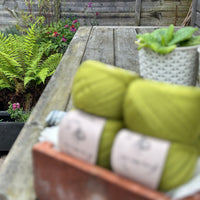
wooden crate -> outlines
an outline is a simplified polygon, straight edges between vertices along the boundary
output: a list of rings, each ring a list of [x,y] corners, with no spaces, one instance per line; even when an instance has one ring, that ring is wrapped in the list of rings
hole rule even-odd
[[[171,200],[167,196],[159,192],[145,187],[139,184],[124,178],[110,171],[100,167],[89,164],[77,159],[57,151],[52,148],[52,144],[44,142],[36,144],[33,148],[33,161],[34,181],[35,191],[37,196],[39,200]],[[200,195],[199,194],[185,199],[190,200],[196,200],[200,199]]]

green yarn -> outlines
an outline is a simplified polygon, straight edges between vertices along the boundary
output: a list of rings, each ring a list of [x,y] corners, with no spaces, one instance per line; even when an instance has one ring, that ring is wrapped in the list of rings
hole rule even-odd
[[[73,103],[75,107],[89,113],[100,116],[113,119],[122,119],[122,107],[124,99],[125,94],[128,86],[130,82],[140,77],[135,73],[119,68],[112,66],[96,61],[89,60],[82,63],[80,67],[77,71],[74,78],[72,89],[72,95]]]
[[[96,164],[102,167],[106,168],[111,169],[110,160],[111,150],[113,142],[115,138],[115,137],[120,129],[123,128],[123,124],[121,121],[115,120],[107,120],[103,131],[101,137],[100,144],[99,142],[99,147],[98,156]]]
[[[194,171],[196,167],[198,157],[198,153],[196,149],[194,147],[177,143],[172,143],[170,147],[161,178],[159,185],[159,190],[164,191],[168,191],[177,187],[187,182],[191,179],[194,174]]]
[[[147,80],[137,80],[131,84],[127,92],[124,103],[124,122],[126,127],[131,130],[136,132],[155,137],[169,140],[175,142],[179,142],[185,144],[192,145],[196,145],[199,149],[200,139],[200,123],[199,119],[200,113],[200,88],[175,85],[153,81]]]

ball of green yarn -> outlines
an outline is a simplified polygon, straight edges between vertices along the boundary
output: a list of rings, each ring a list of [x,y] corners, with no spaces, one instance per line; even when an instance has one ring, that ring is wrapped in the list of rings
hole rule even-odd
[[[117,120],[107,120],[103,131],[101,137],[101,139],[99,144],[99,148],[97,160],[96,164],[102,167],[106,168],[111,169],[110,160],[111,151],[112,145],[116,135],[117,135],[118,131],[123,128],[123,124],[121,121]]]
[[[89,113],[100,116],[108,118],[117,119],[122,119],[122,107],[124,99],[125,94],[128,86],[130,82],[140,77],[136,73],[132,72],[116,67],[109,65],[96,61],[89,60],[84,62],[83,62],[75,75],[73,82],[72,91],[72,95],[73,103],[75,107]]]
[[[159,185],[159,190],[164,191],[168,191],[177,187],[187,182],[193,177],[197,162],[198,157],[198,153],[196,149],[194,147],[177,143],[172,143],[170,147],[166,161],[162,175]]]
[[[104,119],[106,120],[102,132],[100,136],[100,140],[98,141],[98,145],[97,149],[98,149],[96,160],[96,164],[102,167],[110,169],[110,157],[112,145],[116,135],[120,129],[124,127],[123,122],[119,120],[110,120]],[[65,152],[63,153],[68,153],[68,149],[65,149],[66,145],[65,141],[67,137],[65,137],[65,134],[69,134],[68,133],[70,122],[69,123],[70,117],[68,117],[68,113],[70,116],[70,112],[74,112],[74,110],[68,112],[61,121],[59,125],[58,141],[58,145],[61,151]],[[89,114],[87,113],[82,113],[82,114],[79,118],[75,118],[73,119],[77,122],[73,124],[73,130],[77,131],[78,129],[79,131],[81,122],[80,124],[78,119],[86,117],[83,114]],[[69,145],[71,141],[67,140],[67,142]],[[76,157],[77,155],[75,153],[72,156]],[[88,130],[90,130],[90,126],[87,126]],[[82,149],[80,149],[76,152],[78,152]],[[92,118],[92,115],[89,116]],[[72,132],[72,134],[74,133],[76,132]],[[90,148],[89,145],[88,148]]]
[[[200,88],[175,85],[153,81],[141,79],[134,82],[130,85],[125,98],[124,105],[124,122],[126,127],[131,130],[137,132],[159,138],[166,139],[171,141],[178,142],[185,144],[194,145],[198,146],[200,135],[200,124],[199,120],[200,112]]]

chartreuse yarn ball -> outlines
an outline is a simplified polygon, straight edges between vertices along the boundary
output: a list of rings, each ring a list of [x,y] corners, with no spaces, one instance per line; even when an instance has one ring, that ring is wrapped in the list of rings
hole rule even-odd
[[[196,145],[200,152],[200,130],[200,122],[199,118],[200,114],[200,88],[194,87],[176,85],[159,82],[148,80],[141,79],[134,82],[130,85],[126,94],[124,104],[124,119],[125,127],[133,131],[147,135],[172,141],[190,145]]]
[[[197,162],[198,157],[198,153],[197,149],[192,146],[182,144],[178,143],[171,143],[171,144],[167,157],[158,189],[162,191],[168,191],[177,187],[187,182],[193,177]]]
[[[102,167],[106,168],[111,169],[110,160],[111,150],[113,143],[114,140],[116,136],[119,131],[119,130],[123,128],[123,124],[122,121],[116,120],[107,120],[101,136],[101,139],[99,143],[98,154],[97,160],[96,164]]]
[[[73,103],[75,107],[89,113],[100,116],[108,118],[117,119],[122,119],[122,106],[124,101],[124,97],[126,93],[128,85],[133,81],[139,78],[139,75],[133,72],[109,65],[97,61],[89,60],[82,63],[80,67],[77,71],[74,78],[73,82],[72,91],[72,97]]]

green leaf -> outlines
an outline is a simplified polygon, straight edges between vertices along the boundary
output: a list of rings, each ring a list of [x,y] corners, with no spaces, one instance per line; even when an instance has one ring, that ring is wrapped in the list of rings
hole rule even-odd
[[[42,69],[41,69],[39,73],[38,72],[37,76],[44,84],[46,78],[47,78],[48,73],[49,69],[48,68],[44,68]]]
[[[200,45],[200,36],[194,36],[190,38],[190,39],[180,43],[180,46],[191,46]]]
[[[177,44],[181,42],[185,41],[191,38],[194,32],[198,30],[198,28],[189,27],[185,27],[183,28],[182,28],[177,31],[173,34],[173,38],[172,39],[169,43],[169,45],[172,45]]]
[[[174,30],[174,25],[170,25],[166,33],[165,37],[165,41],[167,45],[168,45],[168,44],[171,40],[173,36]]]
[[[7,83],[2,79],[1,81],[0,79],[0,88],[1,90],[7,88],[8,89],[12,89],[12,85],[11,85]]]
[[[166,54],[170,52],[178,46],[189,46],[196,45],[200,44],[200,36],[198,37],[192,37],[193,33],[199,29],[197,28],[189,27],[185,27],[180,29],[176,32],[174,34],[174,27],[175,26],[171,25],[167,28],[160,28],[155,30],[151,33],[139,34],[137,35],[138,41],[136,41],[136,44],[138,44],[138,51],[142,48],[149,48],[158,53],[162,54]]]
[[[36,79],[33,77],[25,77],[24,80],[24,86],[26,86],[30,81]]]
[[[161,54],[166,54],[170,52],[177,47],[175,46],[177,45],[173,45],[167,46],[163,45],[161,41],[161,33],[162,31],[162,35],[163,34],[168,32],[169,31],[163,28],[161,31],[157,31],[152,34],[147,33],[142,35],[138,35],[139,41],[139,45],[138,49],[144,48],[143,47],[152,49],[154,51]],[[168,38],[164,38],[163,36],[163,40],[165,40]]]

